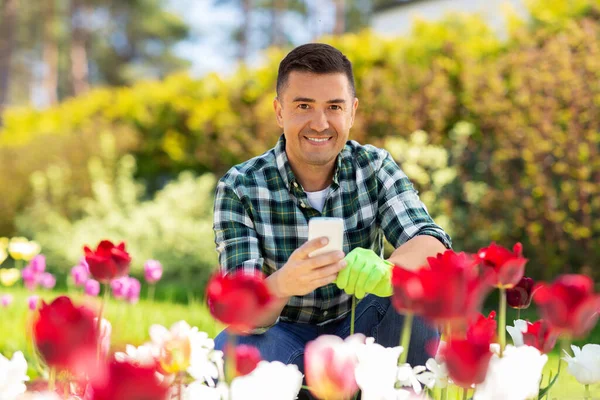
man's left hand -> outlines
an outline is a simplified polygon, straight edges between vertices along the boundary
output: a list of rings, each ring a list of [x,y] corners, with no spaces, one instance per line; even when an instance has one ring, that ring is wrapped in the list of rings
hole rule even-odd
[[[340,271],[335,282],[337,286],[348,294],[354,295],[361,300],[367,293],[372,293],[379,297],[390,297],[393,293],[393,289],[391,283],[391,273],[393,264],[383,259],[371,250],[360,248],[356,248],[348,253],[345,258],[348,264],[345,268]]]

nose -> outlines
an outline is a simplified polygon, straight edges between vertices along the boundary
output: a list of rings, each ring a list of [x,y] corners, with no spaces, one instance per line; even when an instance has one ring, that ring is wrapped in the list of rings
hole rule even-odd
[[[324,131],[328,129],[329,129],[329,125],[327,117],[328,116],[324,113],[326,112],[316,111],[313,117],[310,122],[310,127],[313,131],[320,132]]]

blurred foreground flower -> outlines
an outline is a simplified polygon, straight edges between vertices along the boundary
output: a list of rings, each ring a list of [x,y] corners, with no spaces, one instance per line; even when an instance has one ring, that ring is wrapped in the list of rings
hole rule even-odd
[[[21,271],[16,268],[11,268],[7,269],[0,269],[0,284],[7,287],[13,286],[21,277]]]
[[[262,359],[261,355],[259,351],[256,347],[247,345],[238,345],[235,349],[235,356],[236,376],[243,376],[251,373]]]
[[[231,383],[231,400],[295,400],[301,388],[302,382],[302,375],[295,364],[286,365],[277,361],[269,362],[265,361],[261,361],[253,371],[247,375],[235,378]]]
[[[600,302],[600,294],[594,294],[594,285],[592,279],[584,275],[567,274],[559,276],[551,285],[540,284],[535,293],[534,298],[540,314],[543,319],[547,320],[553,329],[572,338],[581,338],[586,336],[595,325],[599,318]]]
[[[5,399],[9,400],[16,399],[18,396],[26,391],[25,381],[29,381],[29,377],[27,375],[27,363],[22,352],[18,351],[15,352],[10,360],[6,358],[0,353],[0,399],[4,400]]]
[[[499,288],[511,288],[518,284],[523,276],[525,266],[527,259],[521,256],[523,248],[520,242],[515,244],[512,252],[509,250],[492,242],[488,247],[480,249],[477,254],[483,265],[494,272],[494,285]]]
[[[451,250],[447,250],[442,254],[428,258],[429,268],[424,267],[416,271],[409,271],[397,266],[392,270],[392,281],[394,288],[392,302],[395,308],[401,313],[408,312],[423,316],[430,320],[438,322],[448,322],[468,319],[477,313],[481,308],[484,298],[491,289],[491,273],[487,272],[481,277],[472,256],[465,253],[456,253]]]
[[[52,367],[85,373],[91,367],[95,365],[98,336],[95,320],[95,314],[90,310],[82,306],[76,307],[69,298],[65,296],[57,297],[50,305],[43,302],[33,323],[34,343],[48,365]]]
[[[537,397],[542,376],[542,370],[549,357],[535,348],[530,346],[514,347],[509,345],[505,349],[501,358],[495,353],[490,361],[487,374],[484,381],[477,386],[475,391],[474,400],[524,400]]]
[[[255,328],[254,323],[258,315],[263,313],[272,300],[272,296],[265,282],[264,275],[259,273],[252,275],[240,271],[226,275],[221,272],[216,273],[207,284],[206,295],[208,305],[211,313],[216,319],[225,324],[234,332],[243,333]]]
[[[600,345],[596,344],[585,344],[582,348],[572,345],[571,348],[574,354],[573,358],[565,351],[566,356],[562,358],[568,363],[567,371],[575,377],[578,382],[584,385],[595,384],[600,383]]]
[[[126,251],[124,242],[122,242],[116,247],[111,241],[103,240],[98,245],[95,251],[91,250],[87,245],[84,248],[85,259],[89,267],[89,271],[92,276],[101,283],[109,283],[111,280],[125,276],[129,271],[131,261],[131,257]]]
[[[305,363],[306,382],[312,394],[319,398],[335,400],[342,400],[351,399],[358,390],[354,372],[359,360],[356,354],[358,346],[365,343],[365,336],[361,334],[354,334],[344,340],[338,336],[332,335],[321,335],[306,345],[304,357]]]
[[[558,338],[558,335],[545,320],[541,320],[531,323],[529,321],[519,320],[514,320],[514,326],[509,326],[506,328],[513,340],[514,346],[519,347],[524,345],[533,346],[543,353],[549,353],[554,347]]]
[[[39,253],[41,249],[39,244],[34,241],[30,241],[24,237],[13,237],[8,244],[8,251],[11,257],[16,260],[21,260],[28,261],[34,258]]]
[[[168,387],[160,384],[155,374],[156,370],[154,367],[150,367],[139,365],[135,365],[128,362],[119,362],[115,360],[110,362],[108,369],[108,374],[105,379],[93,383],[93,393],[92,400],[116,400],[120,399],[135,400],[166,400],[169,389]]]
[[[371,399],[396,399],[398,391],[395,387],[397,381],[398,365],[398,359],[403,350],[400,346],[388,348],[374,342],[374,338],[367,338],[365,345],[360,346],[356,351],[358,362],[355,372],[356,381],[362,392],[362,399],[366,400]]]

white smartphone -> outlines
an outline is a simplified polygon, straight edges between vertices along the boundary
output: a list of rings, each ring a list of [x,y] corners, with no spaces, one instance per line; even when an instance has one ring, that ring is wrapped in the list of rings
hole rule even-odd
[[[322,254],[328,253],[334,251],[343,251],[344,222],[342,218],[321,217],[310,218],[308,225],[308,240],[310,240],[321,237],[326,237],[330,240],[327,245],[309,254],[309,257],[313,257]]]

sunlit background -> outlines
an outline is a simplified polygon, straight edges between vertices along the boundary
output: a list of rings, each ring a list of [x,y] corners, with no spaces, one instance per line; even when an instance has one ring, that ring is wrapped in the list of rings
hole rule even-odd
[[[217,265],[212,226],[214,183],[228,168],[272,147],[280,134],[272,109],[278,63],[294,46],[313,41],[329,42],[347,55],[354,64],[360,108],[350,138],[387,148],[410,177],[435,220],[452,235],[455,250],[474,252],[493,241],[508,247],[523,242],[529,277],[548,280],[563,272],[584,273],[600,279],[600,0],[169,0],[0,0],[0,237],[23,236],[38,243],[57,282],[55,290],[73,290],[68,272],[81,259],[83,244],[94,245],[103,238],[126,242],[133,258],[132,275],[141,277],[144,260],[159,259],[166,269],[155,298],[180,303],[201,302],[206,281]],[[9,256],[0,268],[12,268],[16,263]]]

